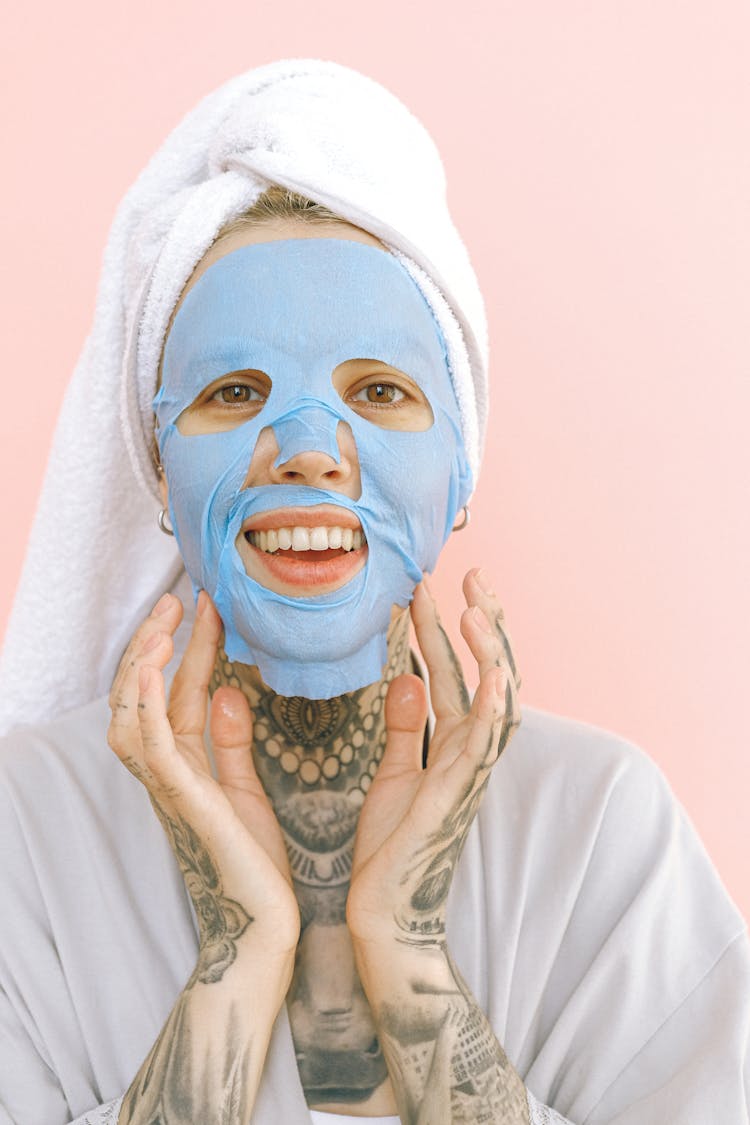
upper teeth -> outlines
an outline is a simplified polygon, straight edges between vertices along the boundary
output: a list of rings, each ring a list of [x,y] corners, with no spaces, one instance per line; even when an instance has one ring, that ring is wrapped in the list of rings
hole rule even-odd
[[[299,551],[322,551],[342,548],[348,551],[361,548],[365,541],[362,531],[341,527],[320,526],[311,528],[298,526],[258,531],[249,531],[246,535],[250,543],[265,552],[275,552],[280,549]]]

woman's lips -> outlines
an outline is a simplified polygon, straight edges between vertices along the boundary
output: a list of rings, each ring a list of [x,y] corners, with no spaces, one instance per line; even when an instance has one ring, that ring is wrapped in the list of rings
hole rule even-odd
[[[319,594],[333,591],[348,582],[363,568],[367,553],[367,546],[359,519],[349,510],[330,505],[311,508],[278,510],[264,513],[246,521],[237,540],[237,546],[248,575],[263,585],[283,594],[298,596],[313,589]]]
[[[242,531],[263,530],[287,526],[314,527],[319,525],[348,527],[354,530],[362,528],[360,522],[355,514],[346,508],[330,504],[307,507],[292,507],[270,510],[249,518],[243,525]]]

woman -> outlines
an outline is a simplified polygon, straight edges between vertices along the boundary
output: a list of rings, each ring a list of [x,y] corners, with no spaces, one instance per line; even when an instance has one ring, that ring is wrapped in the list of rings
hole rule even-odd
[[[83,708],[7,738],[3,753],[8,920],[1,965],[4,1059],[0,1097],[8,1121],[306,1121],[310,1113],[410,1121],[550,1121],[625,1122],[748,1120],[742,1073],[747,1053],[748,950],[744,928],[655,768],[616,737],[527,709],[509,752],[494,766],[520,722],[517,675],[492,579],[470,570],[461,628],[481,674],[473,703],[422,578],[467,502],[479,463],[484,414],[484,322],[476,283],[444,206],[439,162],[420,126],[381,88],[333,64],[292,62],[252,71],[211,96],[175,133],[125,201],[112,235],[96,330],[68,400],[67,419],[87,417],[95,463],[77,483],[90,502],[80,525],[59,516],[73,481],[64,422],[38,524],[48,560],[53,521],[78,541],[62,581],[69,639],[52,647],[54,669],[80,642],[86,658],[70,682],[44,669],[48,715],[64,700]],[[41,548],[33,546],[5,656],[6,685],[16,676],[15,713],[23,713],[24,642],[33,623]],[[144,599],[171,585],[183,561],[196,598],[196,615],[167,700],[163,679],[184,608],[172,592],[143,614]],[[434,729],[423,748],[428,694],[409,664],[410,616],[429,677]],[[148,515],[167,533],[154,548],[137,482],[161,499]],[[122,429],[114,427],[106,379],[122,385]],[[117,658],[109,715],[95,691],[111,678]],[[210,685],[210,740],[203,741]]]

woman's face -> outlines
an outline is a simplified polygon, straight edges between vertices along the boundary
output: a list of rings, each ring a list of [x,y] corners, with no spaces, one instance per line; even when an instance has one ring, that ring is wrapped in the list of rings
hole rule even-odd
[[[307,694],[300,686],[316,687],[315,697],[341,693],[379,678],[392,605],[405,606],[424,569],[431,569],[470,484],[443,340],[427,302],[403,266],[372,237],[344,224],[277,223],[233,232],[205,257],[182,298],[164,347],[161,388],[155,400],[159,445],[169,489],[166,495],[178,542],[195,588],[207,588],[224,619],[229,658],[259,665],[266,681],[273,665],[320,665],[320,677],[280,675],[281,694]],[[248,634],[267,612],[262,632]],[[342,676],[346,661],[360,670]],[[268,661],[254,659],[265,646]]]
[[[342,517],[342,511],[323,504],[302,512],[281,509],[265,513],[238,537],[237,546],[247,574],[266,587],[294,598],[312,592],[329,593],[351,579],[364,565],[368,545],[357,546],[361,532],[356,520]],[[353,358],[338,365],[332,373],[332,383],[342,400],[359,415],[386,429],[424,431],[432,424],[432,412],[426,397],[410,376],[378,360]],[[292,482],[315,488],[321,486],[356,500],[361,492],[359,457],[350,427],[341,422],[337,429],[339,463],[320,450],[303,450],[277,467],[279,448],[271,426],[261,429],[242,487],[249,487]],[[225,431],[259,415],[270,395],[272,380],[264,371],[228,372],[209,383],[181,415],[177,427],[185,435]],[[351,224],[279,219],[233,231],[211,247],[194,271],[180,299],[175,315],[187,294],[211,265],[240,247],[289,239],[332,238],[364,243],[386,252],[377,238]],[[168,507],[168,483],[164,475],[160,480],[164,507]],[[317,548],[306,549],[305,530]],[[324,532],[328,541],[327,549],[322,549]],[[337,545],[341,536],[346,546]],[[293,550],[298,543],[305,550]],[[278,531],[282,532],[279,550]]]

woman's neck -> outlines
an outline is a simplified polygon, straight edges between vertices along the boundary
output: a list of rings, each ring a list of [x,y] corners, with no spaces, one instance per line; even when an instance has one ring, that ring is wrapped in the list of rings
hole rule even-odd
[[[392,621],[388,634],[388,658],[382,679],[355,692],[325,700],[314,700],[276,695],[261,679],[257,667],[231,663],[222,650],[217,658],[212,687],[231,685],[241,688],[254,714],[253,756],[260,776],[273,805],[283,805],[293,793],[330,792],[346,794],[354,804],[361,803],[383,752],[385,739],[384,702],[389,683],[396,675],[411,670],[408,638],[409,615],[403,611]]]

